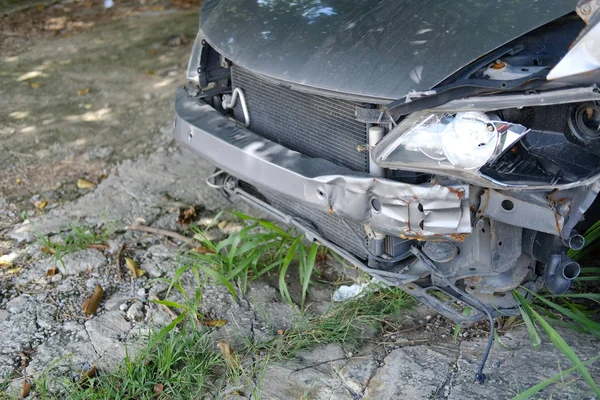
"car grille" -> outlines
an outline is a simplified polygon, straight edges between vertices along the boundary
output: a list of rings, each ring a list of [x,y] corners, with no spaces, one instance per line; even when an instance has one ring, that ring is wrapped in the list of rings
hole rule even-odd
[[[234,64],[232,68],[232,87],[238,87],[243,90],[248,108],[251,122],[249,129],[258,134],[291,149],[311,157],[322,158],[357,171],[368,171],[368,154],[357,150],[358,146],[367,143],[366,125],[355,120],[354,111],[358,103],[294,91],[287,87],[275,84]],[[319,233],[329,240],[362,258],[366,258],[365,244],[366,237],[361,244],[352,232],[348,232],[348,225],[338,216],[316,211],[277,195],[261,190],[262,197],[273,206],[304,221],[309,221]],[[234,110],[235,119],[244,121],[239,101]],[[364,232],[363,228],[358,224],[350,223],[355,232]],[[255,189],[245,183],[244,188],[252,194],[258,196]]]
[[[298,92],[283,86],[272,83],[240,67],[233,65],[232,70],[232,86],[241,88],[245,95],[251,121],[250,130],[286,147],[311,157],[322,158],[357,171],[368,171],[368,153],[358,151],[357,146],[367,144],[365,124],[355,120],[355,108],[359,103]],[[244,120],[239,103],[234,112],[237,120]]]

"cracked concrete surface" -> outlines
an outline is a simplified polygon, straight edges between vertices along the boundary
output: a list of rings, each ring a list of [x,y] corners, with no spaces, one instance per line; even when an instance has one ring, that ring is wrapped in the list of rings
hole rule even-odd
[[[173,144],[168,136],[175,76],[182,76],[188,49],[164,49],[161,38],[180,25],[193,28],[197,15],[186,12],[153,15],[117,23],[113,38],[110,26],[69,38],[44,39],[37,54],[50,62],[44,73],[53,75],[60,67],[67,72],[45,87],[45,102],[54,95],[66,114],[83,114],[87,103],[100,110],[106,98],[111,100],[112,119],[73,125],[60,121],[66,133],[62,137],[32,116],[12,120],[0,132],[3,149],[12,146],[18,153],[34,152],[44,164],[38,171],[44,178],[35,180],[25,155],[18,161],[0,160],[2,192],[0,196],[0,252],[14,256],[13,264],[21,270],[13,275],[2,275],[0,287],[0,379],[20,379],[25,376],[37,376],[51,366],[53,376],[76,377],[93,363],[103,370],[115,369],[128,350],[135,350],[151,328],[169,323],[172,317],[148,299],[163,296],[166,286],[151,279],[172,277],[180,262],[178,249],[163,238],[121,229],[130,222],[171,230],[181,230],[176,221],[180,207],[201,206],[198,222],[208,221],[221,210],[234,208],[254,215],[258,213],[242,205],[231,205],[202,183],[213,167]],[[384,338],[376,335],[353,353],[337,345],[319,346],[302,352],[290,360],[269,364],[263,372],[253,377],[264,399],[495,399],[510,397],[571,365],[549,342],[536,351],[531,348],[524,328],[516,328],[500,337],[505,347],[495,344],[486,368],[488,383],[476,386],[471,380],[485,347],[486,337],[479,332],[456,343],[451,338],[452,324],[436,324],[440,319],[421,306],[402,317],[412,331]],[[225,287],[209,284],[204,289],[203,311],[213,318],[228,319],[228,324],[214,332],[214,340],[227,339],[235,347],[244,340],[266,341],[282,329],[288,329],[300,310],[282,301],[274,282],[252,281],[247,294],[234,299]],[[107,250],[87,249],[64,256],[62,265],[43,252],[38,235],[49,235],[51,239],[74,223],[97,229],[110,225],[118,229]],[[568,379],[544,389],[539,398],[568,399],[593,398],[582,379]],[[123,69],[123,77],[103,76],[105,64],[93,64],[110,50],[105,43],[115,43],[118,58],[132,51],[141,59],[142,71],[130,60]],[[583,360],[599,353],[600,343],[588,336],[563,330],[559,331]],[[127,255],[136,260],[147,275],[137,280],[118,278],[116,255],[124,243]],[[106,292],[96,315],[84,316],[80,306],[99,283]],[[98,77],[95,95],[83,100],[64,95],[61,83],[73,91],[87,83],[90,76]],[[11,82],[7,90],[19,92],[10,110],[33,103],[38,93]],[[74,67],[59,66],[59,58],[85,50],[98,50],[90,61],[73,56]],[[316,288],[310,296],[316,310],[329,304],[331,290]],[[9,74],[25,73],[39,60],[29,54],[19,66],[8,67]],[[31,136],[14,134],[36,122],[42,141],[36,146]],[[88,191],[75,189],[77,177],[98,178],[96,187]],[[32,200],[45,198],[56,199],[44,211],[32,210]],[[144,26],[131,40],[135,45],[117,40],[120,33]],[[32,217],[20,222],[18,208],[27,202]],[[157,50],[165,56],[155,68],[148,50]],[[216,238],[224,237],[232,231],[225,227],[208,232]],[[149,67],[162,71],[159,79],[143,75]],[[589,366],[593,377],[600,378],[600,364]],[[49,277],[45,272],[49,267],[58,266],[59,274]],[[14,184],[20,179],[30,179],[30,186],[24,187]],[[126,90],[118,88],[128,77],[132,83]],[[64,171],[70,167],[72,171],[63,176],[49,171]],[[118,120],[132,125],[125,129],[114,122]],[[87,144],[78,143],[76,138],[87,138]],[[82,79],[81,68],[90,71]],[[257,398],[248,391],[246,398]],[[142,52],[130,47],[141,46]]]

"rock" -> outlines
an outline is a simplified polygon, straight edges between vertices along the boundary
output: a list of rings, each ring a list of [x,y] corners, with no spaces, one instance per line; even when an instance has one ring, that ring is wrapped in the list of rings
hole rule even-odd
[[[141,298],[145,298],[147,296],[146,291],[144,288],[141,288],[137,290],[137,296],[139,296]]]
[[[52,276],[50,280],[53,283],[57,283],[61,281],[62,280],[62,276],[61,274],[57,274],[53,276]]]
[[[343,381],[346,387],[356,394],[362,394],[366,386],[378,367],[378,364],[372,357],[366,356],[364,357],[359,357],[349,360],[338,372],[338,374]],[[358,352],[362,354],[368,354],[372,352],[367,349]]]
[[[109,370],[113,370],[119,366],[126,354],[126,345],[118,339],[122,335],[126,335],[131,329],[131,324],[123,318],[121,312],[117,311],[112,311],[101,315],[86,322],[85,327],[93,347],[100,358],[97,365],[101,368]]]
[[[108,158],[114,153],[114,149],[110,146],[107,146],[103,147],[97,147],[92,149],[88,151],[84,154],[84,158],[88,161],[96,160],[100,159],[104,159]]]
[[[125,295],[121,293],[115,293],[105,300],[104,307],[107,311],[114,311],[119,310],[123,311],[127,310],[127,304],[126,304],[130,297]],[[125,309],[121,310],[121,305],[125,305]]]
[[[106,265],[107,261],[104,255],[98,249],[87,249],[76,252],[67,254],[62,257],[62,263],[57,261],[56,265],[63,275],[76,275],[85,272],[97,270]]]
[[[140,321],[144,319],[144,308],[143,304],[139,302],[135,302],[135,303],[131,305],[127,311],[127,318],[133,321]]]
[[[126,303],[122,303],[119,307],[119,308],[121,311],[125,311],[129,308],[128,307]]]
[[[385,364],[375,374],[370,381],[365,393],[365,398],[382,399],[426,399],[437,398],[437,390],[451,372],[450,364],[454,361],[452,357],[437,352],[425,346],[414,346],[393,350],[385,359]]]
[[[282,365],[278,363],[268,366],[264,372],[261,397],[268,399],[295,399],[308,398],[316,400],[327,400],[331,399],[342,400],[352,400],[355,398],[335,374],[327,373],[315,368],[302,369],[305,365],[292,362],[288,362]]]

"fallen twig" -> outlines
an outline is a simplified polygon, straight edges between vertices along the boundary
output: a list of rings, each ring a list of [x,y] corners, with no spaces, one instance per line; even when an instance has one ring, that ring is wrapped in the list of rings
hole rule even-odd
[[[193,239],[185,236],[178,233],[162,229],[150,227],[142,225],[129,225],[126,230],[138,231],[145,232],[168,237],[176,239],[181,241],[192,247],[197,245],[197,242]]]

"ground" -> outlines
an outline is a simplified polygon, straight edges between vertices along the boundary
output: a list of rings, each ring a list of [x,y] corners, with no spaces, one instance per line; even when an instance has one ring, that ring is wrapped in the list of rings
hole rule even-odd
[[[174,316],[151,300],[164,297],[166,286],[155,279],[172,277],[182,261],[179,245],[164,237],[125,229],[129,224],[141,224],[171,231],[184,232],[178,221],[179,211],[194,205],[199,211],[195,224],[203,228],[223,210],[235,209],[258,216],[257,210],[230,204],[203,183],[213,167],[175,144],[170,137],[174,89],[182,83],[188,55],[197,28],[198,10],[187,3],[122,3],[128,12],[104,11],[99,4],[43,2],[16,12],[15,2],[7,1],[12,11],[3,17],[0,119],[0,255],[11,262],[0,269],[0,379],[8,379],[13,391],[21,387],[23,380],[50,372],[52,377],[78,377],[94,364],[102,371],[114,370],[152,328],[169,323]],[[260,396],[243,389],[228,393],[210,393],[214,398],[321,399],[492,399],[510,398],[571,364],[547,342],[534,352],[523,327],[512,329],[496,342],[486,368],[488,383],[476,386],[471,380],[486,343],[485,331],[475,329],[461,333],[457,342],[452,337],[453,326],[422,305],[399,316],[396,331],[376,332],[352,353],[341,345],[317,345],[286,361],[271,362],[260,374]],[[229,321],[214,332],[214,340],[226,340],[234,346],[249,337],[262,342],[289,328],[300,309],[282,301],[274,281],[252,281],[247,292],[234,298],[226,288],[211,282],[203,288],[203,311],[212,318]],[[48,254],[48,246],[41,238],[56,242],[74,226],[106,234],[105,247],[80,249],[59,259]],[[541,398],[593,398],[582,379],[566,379],[542,391]],[[600,352],[599,342],[579,333],[560,331],[583,360]],[[315,309],[326,309],[330,302],[332,286],[314,288],[309,298]],[[98,284],[105,290],[97,312],[87,315],[82,311],[82,301],[91,296]],[[217,240],[236,230],[234,224],[221,215],[222,223],[208,231]],[[135,280],[120,261],[124,255],[134,260],[147,274]],[[589,367],[595,379],[600,376],[600,365]]]

